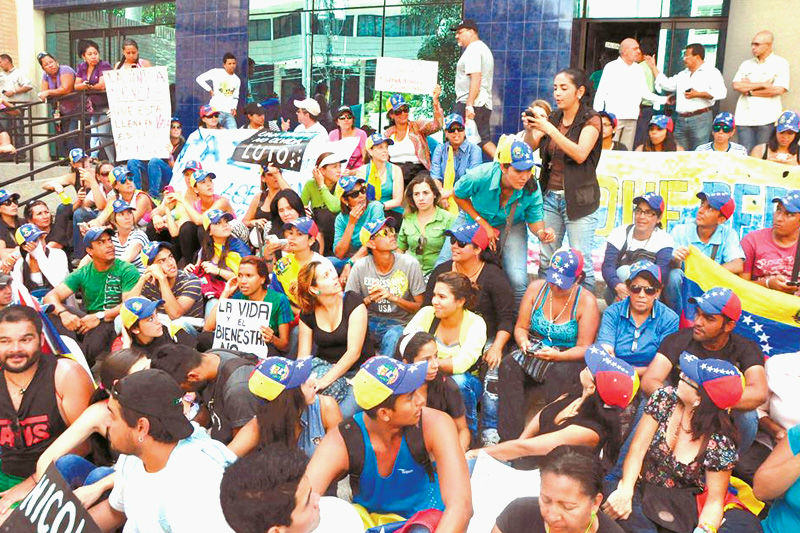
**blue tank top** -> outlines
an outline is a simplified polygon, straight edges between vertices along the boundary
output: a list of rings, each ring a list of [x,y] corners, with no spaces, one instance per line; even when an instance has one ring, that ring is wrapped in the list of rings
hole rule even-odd
[[[369,512],[386,513],[394,513],[406,518],[421,510],[432,508],[444,510],[444,505],[442,500],[438,482],[438,475],[434,475],[434,482],[430,481],[424,468],[413,459],[404,435],[391,473],[385,478],[378,473],[377,460],[367,431],[363,421],[364,412],[358,412],[353,418],[361,430],[365,447],[364,465],[359,484],[359,493],[353,496],[353,501],[365,507]]]
[[[534,303],[536,307],[531,315],[530,328],[531,332],[542,338],[544,344],[548,346],[563,348],[570,348],[576,345],[578,333],[578,324],[576,316],[577,305],[583,287],[578,287],[570,316],[570,320],[564,323],[558,324],[553,323],[545,317],[543,310],[544,304],[550,291],[549,286],[546,282],[540,290]]]
[[[318,395],[314,402],[305,409],[301,416],[301,423],[302,429],[298,441],[298,446],[309,458],[312,456],[325,434],[325,429],[322,420],[320,402]]]

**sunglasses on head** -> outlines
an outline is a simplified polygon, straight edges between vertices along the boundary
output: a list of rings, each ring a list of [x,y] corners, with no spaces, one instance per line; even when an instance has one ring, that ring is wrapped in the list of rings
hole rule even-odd
[[[455,125],[450,127],[447,131],[450,133],[459,132],[464,132],[465,128],[459,125]]]
[[[699,392],[700,391],[699,387],[694,384],[694,383],[690,382],[688,376],[682,372],[681,372],[679,376],[679,380],[682,381],[692,388]]]
[[[366,193],[366,189],[362,187],[362,188],[355,189],[347,193],[343,194],[343,197],[353,199],[351,198],[356,198],[361,195]]]
[[[721,132],[729,133],[734,129],[730,126],[725,124],[714,124],[712,130],[713,128],[713,132],[718,132],[723,131]]]
[[[647,287],[638,285],[632,285],[629,290],[633,294],[640,294],[643,290],[646,295],[651,296],[655,295],[656,291],[656,288],[648,286]]]
[[[424,251],[424,249],[427,244],[427,238],[424,236],[420,236],[420,238],[419,238],[416,246],[414,252],[417,255],[422,255]]]

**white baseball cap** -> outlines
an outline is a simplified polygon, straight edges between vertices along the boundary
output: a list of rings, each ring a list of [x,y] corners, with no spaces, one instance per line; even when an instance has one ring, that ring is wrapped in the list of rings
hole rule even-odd
[[[299,109],[303,109],[309,112],[313,116],[317,116],[321,113],[320,107],[317,101],[312,98],[307,98],[303,100],[294,100],[294,105]]]

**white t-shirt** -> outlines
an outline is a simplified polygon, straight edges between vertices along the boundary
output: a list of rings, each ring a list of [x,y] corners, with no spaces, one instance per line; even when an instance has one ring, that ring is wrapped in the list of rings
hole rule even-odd
[[[634,228],[632,226],[629,232],[626,232],[628,225],[623,225],[615,228],[611,231],[607,239],[608,243],[615,247],[617,250],[621,250],[627,238],[628,243],[627,252],[643,249],[654,254],[665,248],[673,247],[673,240],[669,233],[660,228],[655,228],[649,239],[642,240],[638,240],[633,237]]]
[[[165,467],[154,473],[147,473],[139,457],[121,454],[115,466],[116,476],[114,487],[109,497],[109,503],[113,509],[125,513],[127,519],[123,533],[152,533],[156,532],[193,533],[204,531],[219,533],[233,533],[222,513],[219,495],[220,483],[225,467],[236,460],[236,456],[220,442],[211,439],[203,429],[193,423],[195,433],[179,442],[172,452]]]
[[[392,136],[394,143],[388,147],[389,154],[391,162],[396,164],[405,163],[420,163],[419,159],[416,154],[415,147],[410,137],[407,132],[402,141],[398,141]]]
[[[239,77],[235,74],[228,74],[224,68],[213,68],[197,76],[196,81],[204,90],[209,91],[213,90],[213,95],[208,104],[215,109],[222,112],[228,113],[237,108],[241,81]],[[212,81],[210,86],[208,81]]]
[[[476,40],[467,46],[458,61],[457,66],[454,86],[457,102],[466,102],[469,93],[470,79],[469,74],[476,73],[481,73],[481,81],[479,93],[474,102],[474,107],[485,107],[492,110],[492,93],[493,71],[494,64],[492,52],[482,40]]]
[[[304,132],[315,133],[318,135],[324,135],[326,141],[328,137],[328,131],[319,122],[315,122],[312,126],[308,127],[308,128],[302,124],[298,124],[293,131],[302,133]]]
[[[353,506],[349,503],[336,497],[324,496],[319,499],[320,521],[318,527],[311,533],[363,533],[364,529],[363,522]]]
[[[0,69],[0,90],[16,91],[24,87],[33,87],[31,82],[19,68],[14,67],[10,72],[4,72]],[[26,102],[31,100],[36,91],[32,89],[26,92],[15,94],[9,98],[13,102]]]
[[[742,62],[732,81],[738,82],[746,78],[751,82],[771,82],[773,86],[783,87],[789,90],[790,68],[787,60],[773,53],[760,62],[755,57]],[[740,94],[736,104],[735,117],[737,126],[754,126],[770,124],[775,122],[782,112],[781,96],[763,97]]]

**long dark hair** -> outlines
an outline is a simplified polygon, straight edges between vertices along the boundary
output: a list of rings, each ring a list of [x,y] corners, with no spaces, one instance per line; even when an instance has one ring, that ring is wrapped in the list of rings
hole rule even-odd
[[[200,262],[213,260],[214,255],[214,242],[209,230],[204,228],[200,233],[201,240]],[[220,256],[218,263],[219,266],[224,266],[227,254],[230,249],[231,242],[235,238],[233,234],[230,234],[223,245],[222,244]]]
[[[706,392],[700,386],[697,391],[700,398],[700,402],[694,412],[690,426],[693,440],[699,439],[703,439],[704,444],[698,453],[698,459],[704,453],[709,437],[715,433],[730,437],[738,446],[739,434],[728,410],[721,409],[714,404]]]
[[[298,423],[307,406],[303,393],[300,387],[282,391],[273,401],[265,401],[260,405],[256,414],[259,430],[259,447],[277,443],[282,443],[288,446],[297,447],[296,428]]]
[[[436,342],[434,336],[427,332],[421,331],[405,335],[399,339],[395,351],[394,358],[407,363],[413,363],[421,348],[425,345],[431,342]],[[427,392],[427,406],[445,412],[447,405],[445,397],[445,384],[447,377],[440,373],[433,380],[427,383],[428,387]]]
[[[604,427],[606,435],[605,441],[600,443],[602,445],[603,457],[608,460],[612,464],[616,463],[622,442],[622,438],[620,422],[621,408],[614,406],[606,406],[596,391],[582,403],[576,416],[580,418],[586,418],[601,422]]]
[[[773,128],[772,132],[769,139],[767,143],[768,149],[774,152],[778,151],[777,129]],[[798,151],[798,142],[800,142],[800,133],[796,132],[795,133],[794,137],[788,148],[789,153],[793,155],[797,155]]]
[[[584,86],[584,94],[579,99],[580,104],[590,106],[593,99],[593,86],[588,77],[587,73],[583,69],[569,68],[565,68],[556,73],[556,77],[560,74],[564,74],[568,76],[577,89]]]
[[[663,146],[663,151],[677,151],[677,144],[675,140],[674,133],[667,129],[665,138],[662,144]],[[651,152],[655,151],[655,146],[652,141],[649,135],[649,127],[648,130],[648,134],[645,138],[642,151],[647,152]]]
[[[270,204],[271,232],[279,236],[283,236],[283,223],[278,212],[278,202],[282,199],[286,199],[292,209],[296,211],[300,217],[305,216],[305,208],[300,196],[292,189],[282,189],[274,196]]]
[[[466,275],[456,272],[450,271],[439,274],[435,283],[442,283],[448,286],[455,299],[464,299],[464,309],[471,310],[475,308],[480,290],[478,286],[471,281]]]
[[[133,38],[127,38],[122,41],[121,49],[123,49],[127,46],[134,46],[138,52],[139,48],[138,44]],[[125,62],[125,57],[123,53],[119,61],[115,66],[114,69],[120,69]],[[137,60],[140,60],[141,58],[137,56]]]
[[[79,44],[78,52],[80,57],[83,57],[86,52],[90,48],[95,48],[100,54],[100,49],[98,44],[92,40],[81,40]]]

